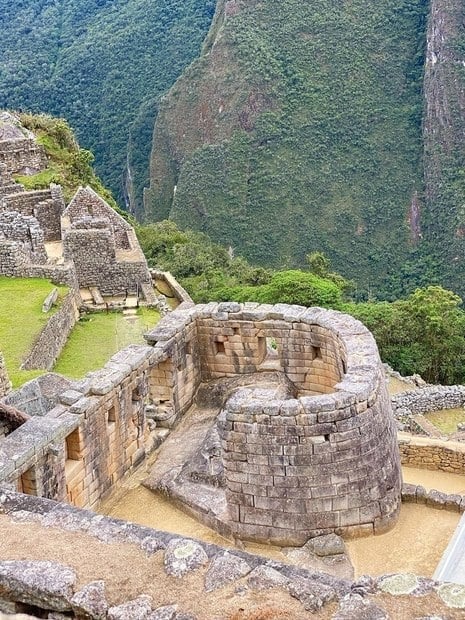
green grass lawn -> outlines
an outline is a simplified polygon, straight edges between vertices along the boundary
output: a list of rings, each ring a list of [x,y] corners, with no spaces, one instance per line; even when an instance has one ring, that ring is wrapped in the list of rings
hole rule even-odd
[[[30,350],[36,338],[54,311],[53,309],[46,314],[42,312],[42,304],[46,297],[55,286],[48,281],[43,279],[0,277],[0,349],[4,356],[10,378],[14,388],[44,372],[39,370],[29,371],[20,370],[20,365]],[[60,292],[60,299],[65,295],[68,289],[64,287],[58,287]]]
[[[465,408],[457,408],[455,409],[450,409],[427,413],[426,412],[425,417],[439,429],[443,434],[450,434],[456,432],[458,424],[465,422]]]
[[[79,321],[74,328],[62,353],[55,366],[54,371],[71,378],[81,378],[89,371],[98,369],[103,366],[114,353],[130,344],[144,343],[143,334],[160,320],[160,315],[155,309],[139,308],[137,312],[137,320],[129,321],[127,317],[120,312],[100,313],[91,314]]]

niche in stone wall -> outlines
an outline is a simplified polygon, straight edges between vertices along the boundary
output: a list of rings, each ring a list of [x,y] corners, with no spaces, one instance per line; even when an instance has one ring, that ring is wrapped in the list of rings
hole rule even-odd
[[[76,486],[80,483],[79,476],[83,469],[82,450],[83,448],[81,435],[79,427],[65,438],[65,474],[68,497],[75,492]]]
[[[220,340],[215,340],[213,343],[214,351],[215,355],[224,355],[226,354],[226,350],[224,341]]]
[[[38,495],[37,488],[36,468],[33,466],[27,470],[19,477],[17,487],[18,491],[30,495]]]

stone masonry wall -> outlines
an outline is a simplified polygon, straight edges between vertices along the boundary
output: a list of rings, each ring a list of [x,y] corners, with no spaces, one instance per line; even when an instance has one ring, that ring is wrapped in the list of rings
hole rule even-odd
[[[4,397],[9,392],[11,388],[11,384],[8,375],[4,358],[2,353],[0,351],[0,398]]]
[[[45,249],[43,232],[36,218],[23,215],[15,211],[8,212],[0,212],[0,240],[6,239],[19,242],[21,246],[29,255],[30,262],[41,264],[47,262],[47,255]]]
[[[400,393],[393,396],[392,401],[394,412],[398,410],[407,410],[412,414],[421,414],[433,411],[463,407],[465,403],[465,386],[461,385],[444,386],[438,385],[430,385],[422,388]]]
[[[52,315],[34,343],[26,359],[23,363],[21,368],[28,369],[46,369],[50,371],[58,358],[79,316],[80,297],[76,290],[72,289],[66,296],[58,310]]]
[[[39,420],[31,419],[0,443],[0,479],[23,491],[92,508],[128,470],[137,465],[154,446],[158,431],[146,422],[149,416],[160,426],[172,427],[188,409],[201,382],[216,374],[245,373],[260,370],[261,358],[267,363],[267,352],[259,338],[277,337],[283,353],[271,362],[281,364],[283,376],[296,377],[295,397],[271,400],[266,391],[244,389],[226,402],[221,428],[229,517],[232,528],[239,537],[273,541],[283,544],[301,544],[311,536],[334,531],[348,536],[382,531],[395,523],[400,503],[400,470],[394,423],[377,350],[370,333],[358,322],[337,312],[280,305],[271,307],[254,304],[210,304],[199,306],[184,304],[168,315],[145,337],[150,346],[133,345],[114,356],[107,365],[59,396],[60,404]],[[334,377],[340,380],[332,386],[332,393],[309,394],[308,384],[327,390]],[[230,337],[243,336],[242,349],[235,347],[226,353]],[[326,369],[310,364],[315,359],[328,360]],[[213,348],[206,350],[207,330],[213,335]],[[329,354],[339,351],[340,360]],[[318,344],[308,334],[317,334]],[[304,350],[295,350],[299,340]],[[307,373],[300,370],[307,363]]]
[[[400,505],[400,467],[395,425],[385,384],[384,374],[373,338],[362,324],[336,312],[281,305],[269,306],[254,304],[211,304],[191,309],[189,317],[196,319],[202,380],[250,373],[271,368],[280,368],[285,376],[293,382],[298,398],[272,401],[268,393],[245,389],[227,402],[223,412],[226,420],[222,425],[223,462],[226,474],[228,507],[233,530],[239,537],[285,544],[302,544],[311,536],[334,531],[347,535],[381,532],[395,523]],[[180,318],[189,319],[179,309],[146,337],[151,345],[169,340],[185,330]],[[278,353],[268,359],[267,338],[273,338]]]
[[[33,174],[39,172],[47,166],[47,159],[45,151],[42,146],[36,143],[34,139],[26,139],[22,140],[0,141],[0,163],[6,165],[11,174]]]
[[[133,262],[116,260],[116,250],[114,237],[108,229],[89,229],[69,229],[64,236],[64,260],[73,261],[80,287],[97,286],[102,294],[111,295],[127,291],[133,292],[143,283],[152,283],[145,259]]]
[[[438,470],[452,473],[465,474],[465,444],[459,442],[449,441],[445,442],[434,438],[413,436],[405,433],[399,433],[399,446],[402,464],[408,466],[431,470]]]
[[[153,349],[138,346],[116,355],[103,370],[90,374],[83,390],[69,390],[61,394],[60,403],[45,416],[32,418],[0,442],[0,481],[26,493],[72,503],[77,506],[95,507],[113,485],[142,460],[153,445],[147,425],[143,406],[148,382],[147,376]]]
[[[27,251],[19,242],[7,240],[2,240],[0,244],[0,275],[14,277],[21,277],[26,271],[29,265],[29,256]]]
[[[61,230],[60,219],[65,207],[64,199],[62,193],[61,187],[53,185],[47,190],[40,190],[24,192],[20,192],[5,196],[0,202],[0,210],[7,211],[17,211],[23,215],[34,216],[38,221],[44,233],[44,238],[46,242],[53,241],[57,241],[61,239]]]
[[[109,225],[114,235],[117,248],[126,249],[130,248],[128,233],[131,233],[132,227],[91,188],[80,188],[65,211],[64,216],[69,219],[71,223],[84,218],[103,218],[108,221]]]

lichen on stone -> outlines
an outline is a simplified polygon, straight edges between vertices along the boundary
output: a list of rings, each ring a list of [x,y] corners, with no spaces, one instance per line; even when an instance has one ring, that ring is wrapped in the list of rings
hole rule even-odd
[[[393,595],[405,595],[410,594],[419,587],[419,582],[417,577],[411,573],[399,573],[381,579],[378,584],[378,587],[383,591]]]
[[[437,589],[438,594],[442,600],[448,607],[465,609],[465,586],[463,585],[451,583],[445,583],[440,585]]]

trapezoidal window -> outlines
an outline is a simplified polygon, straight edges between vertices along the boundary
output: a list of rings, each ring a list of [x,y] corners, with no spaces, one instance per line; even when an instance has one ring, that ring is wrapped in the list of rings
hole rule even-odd
[[[20,477],[18,481],[18,491],[25,494],[37,496],[37,487],[36,472],[35,467],[31,467],[23,473]]]
[[[65,438],[65,474],[68,493],[69,491],[69,486],[71,482],[83,467],[82,456],[82,447],[83,449],[79,428],[78,428]]]
[[[110,432],[116,427],[116,411],[115,406],[112,406],[106,413],[106,420],[107,428],[108,428]]]
[[[322,355],[321,348],[316,346],[311,346],[312,358],[312,360],[318,359],[322,359]]]
[[[222,355],[226,354],[226,352],[225,345],[223,341],[214,341],[214,349],[215,355]]]

